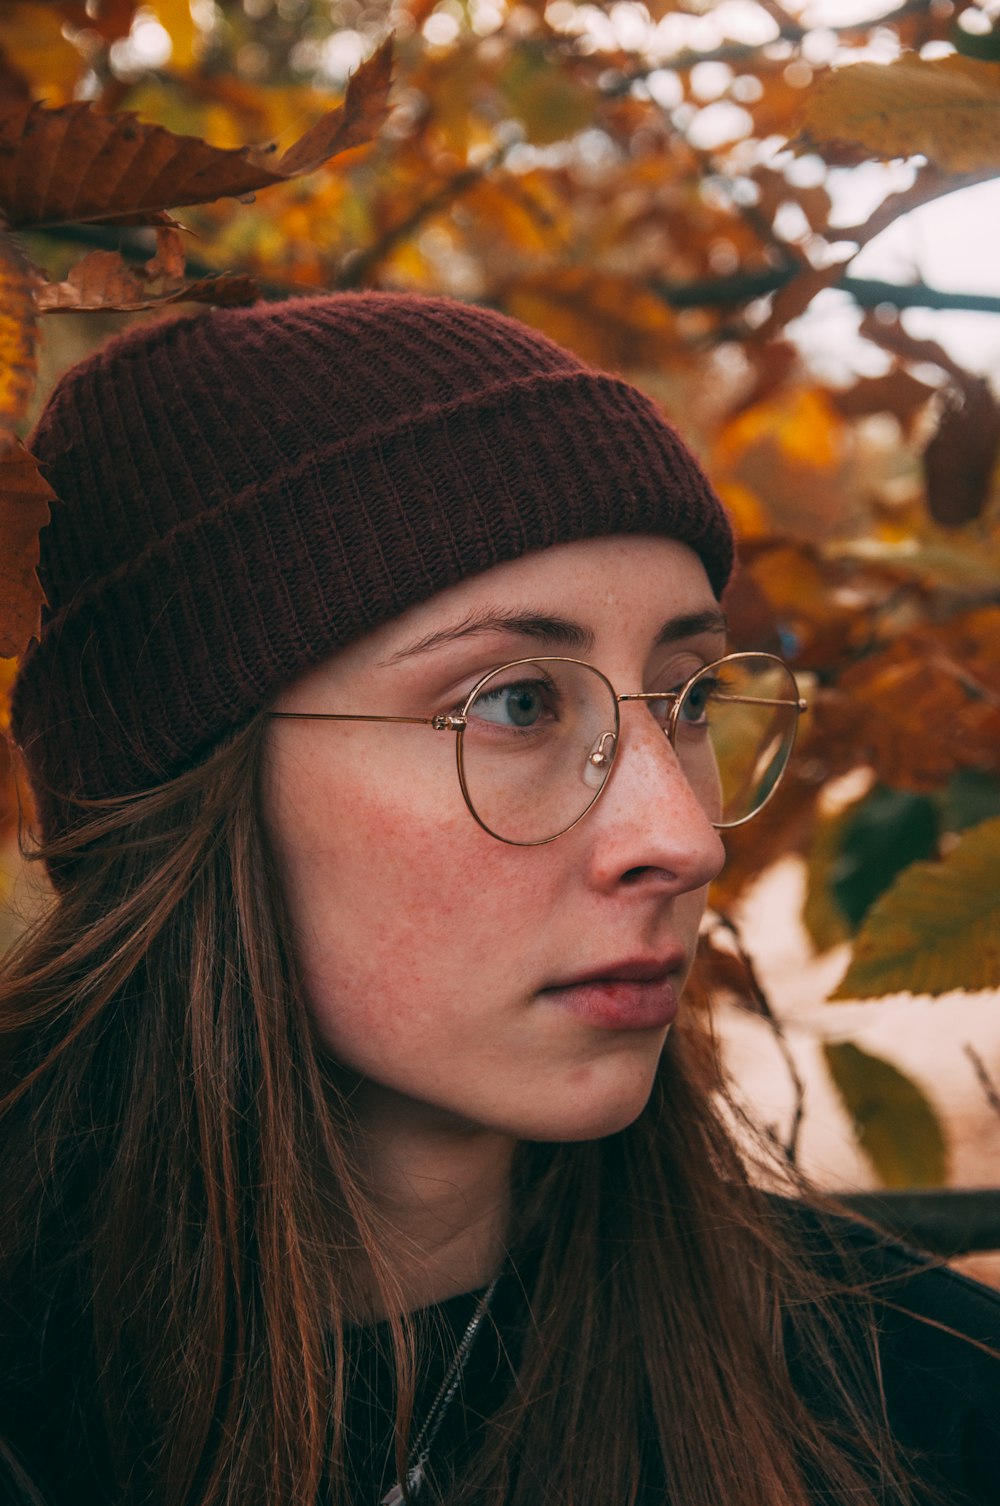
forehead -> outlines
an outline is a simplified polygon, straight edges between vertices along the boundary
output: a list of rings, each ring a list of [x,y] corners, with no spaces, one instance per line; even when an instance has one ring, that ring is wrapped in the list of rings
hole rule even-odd
[[[724,651],[724,618],[699,557],[686,545],[655,536],[616,536],[557,545],[488,570],[441,592],[333,654],[283,689],[275,703],[282,709],[308,709],[317,699],[355,691],[366,683],[376,695],[389,683],[411,683],[415,692],[434,674],[463,670],[480,672],[492,664],[542,650],[601,662],[620,652],[645,656],[658,644],[699,637],[709,657]]]
[[[492,611],[567,617],[597,635],[608,620],[626,626],[634,622],[636,631],[642,632],[647,615],[659,624],[667,616],[719,609],[700,558],[685,544],[656,536],[615,536],[556,545],[497,566],[445,590],[382,626],[343,653],[385,662],[434,636]]]

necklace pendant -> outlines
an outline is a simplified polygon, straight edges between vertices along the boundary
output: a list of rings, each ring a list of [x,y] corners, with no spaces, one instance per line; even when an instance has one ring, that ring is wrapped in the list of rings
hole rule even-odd
[[[421,1493],[424,1473],[422,1464],[418,1462],[408,1470],[406,1477],[407,1486],[412,1500],[417,1501]],[[380,1506],[405,1506],[405,1499],[402,1486],[397,1481],[382,1498]]]

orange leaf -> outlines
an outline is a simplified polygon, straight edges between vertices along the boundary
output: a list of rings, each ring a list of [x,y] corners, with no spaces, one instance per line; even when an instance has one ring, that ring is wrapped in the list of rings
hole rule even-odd
[[[98,115],[84,102],[52,110],[40,104],[19,107],[0,121],[0,209],[14,226],[35,226],[86,221],[104,221],[155,215],[170,207],[206,203],[222,197],[238,197],[310,172],[333,156],[372,138],[385,115],[391,68],[391,37],[350,79],[343,104],[324,116],[279,159],[271,161],[264,150],[215,148],[197,137],[179,136],[159,126],[142,123],[130,115]]]
[[[34,387],[36,368],[36,323],[30,267],[13,240],[0,226],[0,447],[14,435],[18,423],[23,419]]]
[[[40,473],[37,460],[15,439],[0,459],[0,539],[4,540],[0,553],[0,657],[12,657],[21,653],[40,628],[40,614],[45,598],[36,573],[39,558],[38,535],[49,519],[49,505],[55,495]]]

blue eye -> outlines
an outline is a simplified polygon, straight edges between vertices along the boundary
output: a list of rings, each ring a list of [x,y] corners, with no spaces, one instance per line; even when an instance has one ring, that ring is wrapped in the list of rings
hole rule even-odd
[[[470,716],[501,726],[530,729],[535,727],[551,713],[552,686],[545,680],[524,680],[509,684],[489,687],[479,694],[470,709]]]
[[[680,717],[691,726],[701,725],[707,726],[709,714],[713,701],[717,699],[722,688],[722,683],[719,678],[707,675],[698,679],[691,687],[681,704]]]

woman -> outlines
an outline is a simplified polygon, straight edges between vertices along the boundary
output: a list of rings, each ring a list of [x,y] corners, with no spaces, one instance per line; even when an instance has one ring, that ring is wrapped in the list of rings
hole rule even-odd
[[[801,708],[789,673],[769,656],[726,656],[720,597],[732,566],[731,529],[703,473],[647,399],[508,319],[444,300],[365,293],[204,315],[134,330],[67,375],[33,440],[60,500],[42,542],[48,620],[16,683],[13,725],[33,782],[45,858],[59,897],[7,966],[4,993],[3,1427],[13,1459],[51,1502],[375,1506],[378,1501],[779,1506],[996,1500],[998,1310],[991,1295],[847,1225],[754,1190],[719,1109],[711,1056],[678,1006],[725,827],[752,817],[779,780]]]

